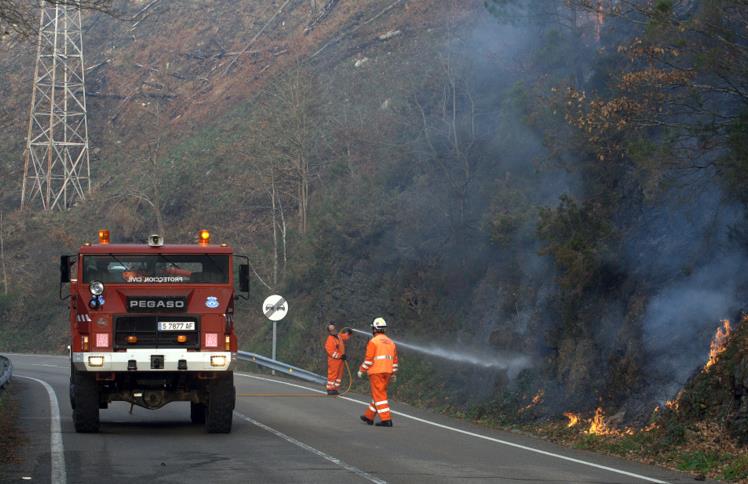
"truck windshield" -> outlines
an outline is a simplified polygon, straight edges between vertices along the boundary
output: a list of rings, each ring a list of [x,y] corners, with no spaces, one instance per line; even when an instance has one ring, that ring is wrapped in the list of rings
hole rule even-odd
[[[142,255],[110,254],[108,255],[92,255],[84,256],[83,263],[83,282],[100,281],[104,283],[145,284],[191,284],[202,283],[223,284],[228,283],[229,265],[229,259],[227,255],[215,254],[184,255],[154,254]]]

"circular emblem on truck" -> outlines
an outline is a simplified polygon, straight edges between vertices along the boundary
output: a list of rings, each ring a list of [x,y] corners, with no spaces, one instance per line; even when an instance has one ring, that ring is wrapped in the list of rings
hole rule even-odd
[[[205,306],[212,309],[218,308],[220,304],[219,303],[218,298],[214,296],[208,296],[205,303]]]

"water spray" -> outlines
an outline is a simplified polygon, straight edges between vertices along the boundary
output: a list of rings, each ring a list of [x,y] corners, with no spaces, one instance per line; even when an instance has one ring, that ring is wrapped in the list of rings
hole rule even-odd
[[[476,349],[468,351],[460,350],[446,347],[435,344],[416,344],[397,339],[393,339],[399,348],[407,349],[416,352],[430,356],[461,363],[465,363],[486,368],[503,370],[507,370],[510,377],[514,377],[522,370],[532,366],[530,358],[525,355],[508,352],[490,352]],[[372,333],[354,328],[349,328],[355,332],[370,337]]]

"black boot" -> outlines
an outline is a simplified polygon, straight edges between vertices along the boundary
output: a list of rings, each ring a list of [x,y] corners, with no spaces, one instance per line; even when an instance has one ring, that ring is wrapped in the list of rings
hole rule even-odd
[[[336,390],[327,390],[327,395],[336,396],[334,395],[339,395],[339,392]]]
[[[374,424],[373,420],[370,419],[365,416],[361,415],[363,416],[360,416],[360,419],[364,422],[369,425],[373,425]]]
[[[393,424],[392,420],[384,420],[386,421],[381,421],[377,423],[376,422],[376,426],[385,427],[393,427]]]

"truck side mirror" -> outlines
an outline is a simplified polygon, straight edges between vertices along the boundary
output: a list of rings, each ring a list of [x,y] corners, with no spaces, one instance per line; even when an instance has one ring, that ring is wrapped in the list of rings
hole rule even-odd
[[[60,283],[62,284],[69,283],[71,278],[71,274],[70,270],[71,266],[70,261],[70,255],[64,255],[60,257]]]
[[[239,284],[241,292],[246,292],[248,298],[250,293],[250,287],[249,264],[241,264],[239,272]]]

